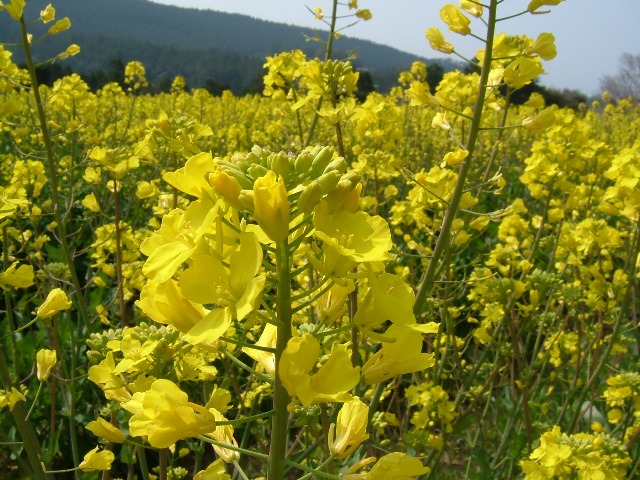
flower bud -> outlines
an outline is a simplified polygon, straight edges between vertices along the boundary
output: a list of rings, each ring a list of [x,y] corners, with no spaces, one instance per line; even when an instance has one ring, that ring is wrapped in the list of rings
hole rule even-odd
[[[224,166],[221,169],[228,175],[236,180],[240,184],[243,189],[251,189],[253,185],[252,181],[248,179],[244,172],[237,167],[231,168]]]
[[[299,155],[296,159],[294,163],[294,167],[296,172],[301,174],[306,173],[310,170],[314,157],[307,152],[303,152],[303,153]]]
[[[277,176],[273,171],[268,171],[267,174],[259,178],[255,181],[253,189],[254,197],[254,216],[260,227],[267,235],[272,240],[277,243],[287,239],[289,232],[289,204],[286,187],[282,178]]]
[[[226,171],[221,168],[209,174],[207,179],[210,185],[214,188],[215,192],[223,198],[230,205],[238,210],[242,210],[241,206],[238,201],[238,198],[242,189],[242,187],[236,178],[229,175]]]
[[[313,181],[304,188],[299,197],[297,203],[299,211],[306,213],[310,213],[320,201],[323,195],[322,188],[317,181]]]
[[[346,160],[342,157],[338,157],[331,161],[324,170],[323,173],[324,174],[334,170],[343,173],[347,170],[348,166]]]
[[[319,176],[325,169],[330,162],[333,156],[333,149],[330,147],[323,147],[315,156],[312,163],[311,168],[312,174],[315,176]]]
[[[539,131],[545,129],[554,124],[555,120],[555,111],[551,108],[545,108],[544,110],[540,111],[537,115],[530,117],[525,118],[522,122],[522,126],[527,129],[533,131]]]
[[[285,153],[281,152],[272,155],[269,157],[268,162],[270,169],[272,170],[279,176],[286,180],[288,178],[290,167],[290,159]]]
[[[44,24],[49,23],[55,19],[55,8],[50,4],[48,4],[45,8],[45,9],[40,12],[40,19]]]
[[[241,207],[241,210],[245,210],[254,211],[254,194],[253,190],[242,190],[238,197],[238,202]]]
[[[57,361],[56,352],[52,350],[42,349],[37,352],[36,356],[37,378],[41,381],[46,381],[49,376],[51,371],[53,367]]]
[[[322,187],[323,194],[327,194],[334,189],[342,177],[339,171],[333,170],[333,171],[326,173],[321,176],[316,180],[318,184]]]
[[[50,292],[45,300],[36,311],[36,316],[42,319],[52,317],[60,311],[69,309],[73,304],[68,299],[65,292],[59,288],[55,288]]]
[[[69,18],[68,17],[64,17],[56,22],[56,23],[49,28],[48,33],[50,35],[55,35],[64,31],[70,28],[71,26],[71,22]]]
[[[446,41],[441,31],[436,27],[431,27],[425,31],[425,35],[430,44],[431,48],[437,51],[447,54],[451,54],[454,50],[453,45]]]
[[[262,165],[258,164],[252,164],[247,170],[248,174],[255,179],[257,179],[266,175],[269,170],[269,169]]]

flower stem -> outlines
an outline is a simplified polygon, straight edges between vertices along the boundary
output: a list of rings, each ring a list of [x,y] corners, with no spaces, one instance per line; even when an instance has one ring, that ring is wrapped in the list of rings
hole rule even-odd
[[[19,22],[22,36],[22,45],[24,52],[32,90],[36,106],[38,117],[46,152],[48,177],[53,205],[55,223],[64,260],[69,269],[75,291],[76,303],[79,313],[87,331],[90,327],[89,317],[85,299],[73,260],[73,256],[67,239],[66,220],[62,215],[63,208],[62,201],[60,197],[58,180],[59,176],[58,167],[55,157],[52,143],[48,128],[47,118],[44,109],[44,104],[40,95],[35,68],[35,64],[32,57],[29,39],[24,18],[20,16]]]
[[[434,249],[432,257],[421,279],[414,306],[415,315],[421,314],[426,300],[433,288],[438,267],[449,241],[449,236],[453,222],[456,216],[463,193],[466,180],[473,158],[479,132],[485,98],[485,92],[491,67],[498,0],[491,0],[489,7],[489,13],[485,51],[480,80],[470,131],[466,146],[469,155],[462,163],[459,170],[457,181],[444,217],[439,236]]]
[[[28,456],[34,480],[47,480],[53,477],[45,473],[43,464],[41,458],[41,448],[34,429],[32,423],[26,419],[27,413],[23,402],[20,401],[15,404],[11,413],[13,417],[18,431],[23,442],[24,449]],[[8,391],[13,385],[4,353],[0,348],[0,379]]]
[[[288,412],[287,408],[290,398],[279,376],[279,367],[280,359],[291,336],[291,286],[288,244],[287,239],[277,245],[276,256],[276,275],[278,279],[277,292],[277,317],[278,321],[275,360],[275,375],[273,388],[274,392],[274,413],[272,424],[271,438],[268,465],[268,480],[279,480],[283,478],[288,437]]]

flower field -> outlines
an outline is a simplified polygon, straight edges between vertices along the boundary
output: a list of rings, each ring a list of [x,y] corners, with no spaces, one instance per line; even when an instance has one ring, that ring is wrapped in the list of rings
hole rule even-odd
[[[266,58],[263,95],[213,97],[205,89],[186,90],[184,77],[176,77],[170,93],[148,94],[144,64],[128,63],[123,86],[113,82],[94,93],[76,73],[49,87],[37,84],[28,22],[45,22],[52,36],[71,27],[72,19],[59,19],[51,5],[36,18],[24,19],[25,0],[0,1],[0,15],[9,15],[21,26],[27,66],[19,69],[8,50],[0,45],[0,215],[2,243],[0,346],[0,478],[267,480],[294,479],[395,480],[416,479],[619,479],[640,477],[640,297],[640,103],[604,97],[574,110],[549,106],[535,93],[522,105],[511,104],[512,94],[535,80],[557,53],[551,32],[535,38],[500,34],[502,1],[461,1],[440,11],[447,32],[431,26],[425,34],[432,48],[455,56],[455,35],[475,35],[484,41],[472,63],[477,73],[448,72],[437,87],[426,84],[428,66],[416,61],[388,94],[371,93],[363,102],[356,99],[358,74],[349,62],[331,58],[340,20],[372,18],[356,1],[335,5],[332,15],[315,14],[329,25],[326,60],[308,58],[299,50]],[[524,16],[552,10],[561,0],[531,0]],[[82,46],[71,45],[56,61],[78,53]]]

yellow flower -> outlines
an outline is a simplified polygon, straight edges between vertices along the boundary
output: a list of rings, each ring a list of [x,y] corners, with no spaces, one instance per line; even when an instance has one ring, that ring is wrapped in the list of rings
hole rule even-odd
[[[447,165],[451,167],[456,167],[462,163],[467,157],[469,152],[465,149],[460,148],[455,151],[446,153],[444,157],[443,164],[441,164],[441,168]]]
[[[0,186],[0,219],[2,219],[10,216],[16,211],[18,207],[23,205],[27,205],[28,202],[23,198],[15,198],[24,195],[24,193],[21,195],[17,195],[17,193],[9,194],[5,194],[5,189]],[[2,53],[1,49],[0,53]]]
[[[4,5],[4,7],[12,18],[19,21],[23,14],[23,10],[26,3],[26,0],[11,0],[10,4]]]
[[[6,271],[0,273],[0,285],[3,289],[7,288],[4,286],[11,286],[15,288],[25,288],[33,285],[34,273],[32,265],[18,265],[18,262],[14,262]]]
[[[94,194],[90,192],[90,194],[84,197],[81,203],[84,207],[91,211],[96,213],[101,211],[101,208]]]
[[[366,432],[369,408],[358,398],[354,398],[344,404],[338,415],[337,422],[337,426],[331,423],[328,436],[329,450],[339,458],[345,458],[353,453],[362,442],[370,437]]]
[[[439,51],[443,53],[448,54],[452,53],[454,49],[453,45],[446,41],[441,31],[436,27],[431,27],[425,31],[425,35],[429,42],[432,49]]]
[[[464,35],[471,33],[470,25],[470,21],[460,10],[457,6],[449,4],[451,5],[446,5],[441,9],[440,14],[441,19],[449,26],[449,30]]]
[[[149,390],[145,392],[137,392],[127,403],[122,403],[122,407],[134,414],[129,421],[131,436],[146,436],[150,445],[158,448],[168,448],[179,440],[212,432],[216,428],[212,413],[205,409],[189,402],[187,394],[171,381],[164,379],[160,379],[153,382]],[[193,409],[198,408],[198,413]]]
[[[423,343],[422,334],[408,326],[392,324],[384,335],[392,340],[383,343],[383,347],[370,357],[368,361],[362,367],[366,382],[369,384],[382,382],[401,374],[416,372],[432,367],[435,363],[434,354],[421,353]]]
[[[115,364],[112,351],[108,351],[105,358],[98,364],[90,367],[88,373],[88,379],[99,386],[104,391],[105,397],[109,400],[113,400],[119,402],[126,402],[131,399],[131,395],[125,386],[125,383],[121,376],[114,374]]]
[[[68,46],[66,50],[57,56],[57,59],[62,60],[76,55],[80,53],[80,47],[76,44],[72,44]]]
[[[100,416],[96,420],[91,422],[86,425],[85,428],[93,433],[97,436],[105,439],[110,442],[117,443],[123,443],[126,439],[126,435],[113,425]]]
[[[316,229],[316,236],[329,245],[335,248],[340,254],[357,262],[370,262],[383,261],[388,258],[392,243],[388,224],[382,217],[370,215],[362,211],[355,212],[341,211],[334,214],[329,214],[326,202],[322,201],[314,210],[313,224]]]
[[[147,282],[142,289],[139,300],[135,304],[139,308],[150,318],[156,322],[171,325],[182,333],[186,333],[201,320],[209,311],[202,306],[187,299],[182,292],[176,281],[170,279],[162,283]]]
[[[279,365],[279,376],[288,393],[293,397],[297,397],[305,408],[314,403],[347,401],[352,398],[348,392],[357,384],[360,378],[360,367],[353,368],[345,345],[335,345],[327,360],[313,376],[308,374],[316,364],[320,355],[320,343],[311,335],[306,333],[301,337],[295,337],[290,339],[281,357]]]
[[[56,363],[57,359],[56,352],[52,350],[42,349],[37,352],[36,356],[37,372],[37,378],[41,381],[46,381],[50,374],[51,370]]]
[[[460,6],[467,12],[475,17],[480,17],[483,13],[483,6],[479,4],[474,1],[466,0],[460,0]]]
[[[240,193],[243,189],[237,178],[232,176],[226,171],[220,168],[208,175],[208,183],[214,188],[216,193],[221,196],[229,205],[238,210],[244,210],[243,206],[238,200]]]
[[[377,277],[371,276],[369,283],[369,289],[366,294],[354,317],[353,322],[357,327],[366,331],[371,331],[389,320],[394,323],[409,325],[417,323],[412,309],[415,301],[415,297],[412,288],[399,276],[387,273],[383,273]]]
[[[196,480],[231,480],[231,477],[226,473],[223,460],[220,458],[211,463],[205,470],[198,471],[193,478]]]
[[[211,186],[207,179],[207,174],[215,170],[216,166],[211,154],[207,152],[201,152],[189,158],[183,167],[173,172],[168,172],[163,175],[163,179],[168,183],[179,190],[190,195],[200,198],[207,196],[211,196]]]
[[[171,278],[179,267],[193,254],[197,247],[205,243],[203,236],[207,233],[213,233],[213,223],[218,214],[218,205],[209,198],[200,198],[202,199],[191,202],[184,212],[177,209],[164,216],[161,227],[153,234],[145,239],[140,246],[140,251],[148,257],[142,269],[143,273],[151,280],[161,283]]]
[[[522,122],[522,126],[527,129],[533,131],[538,131],[543,130],[554,124],[556,119],[555,112],[553,108],[546,108],[534,116],[529,117],[525,118]]]
[[[49,28],[48,33],[50,35],[55,35],[64,31],[70,28],[71,26],[71,22],[69,18],[68,17],[64,17],[56,22],[54,25]]]
[[[562,2],[564,0],[531,0],[527,8],[528,12],[535,13],[536,10],[543,6],[555,6]]]
[[[40,18],[43,23],[49,23],[54,20],[55,16],[55,8],[50,4],[48,4],[45,8],[45,9],[40,12]]]
[[[267,174],[259,178],[255,181],[253,189],[254,195],[254,216],[259,225],[271,240],[277,243],[286,239],[289,234],[289,204],[286,187],[282,177],[277,177],[275,172],[269,170]]]
[[[517,89],[521,88],[530,83],[543,72],[543,69],[538,58],[519,57],[507,65],[504,71],[504,81],[509,86]]]
[[[274,353],[262,350],[258,350],[250,347],[243,347],[242,351],[250,357],[259,363],[264,370],[271,375],[275,375],[275,357]],[[277,327],[271,324],[266,324],[262,333],[255,345],[261,347],[267,347],[276,349]]]
[[[45,300],[36,311],[37,318],[45,319],[51,317],[58,313],[60,311],[67,310],[72,306],[72,302],[67,297],[66,293],[59,288],[55,288],[50,292]]]
[[[415,106],[425,105],[437,108],[442,105],[439,99],[434,96],[429,92],[428,87],[424,82],[414,81],[407,91],[407,95],[410,100],[410,105]]]
[[[222,307],[231,305],[237,320],[242,320],[254,310],[267,278],[264,274],[258,275],[263,259],[263,252],[257,237],[253,232],[243,232],[238,235],[235,249],[231,250],[224,263],[218,256],[208,255],[194,255],[192,266],[182,273],[179,284],[181,290],[188,300],[202,304],[216,304]]]
[[[366,21],[370,20],[372,18],[372,14],[370,10],[368,9],[357,10],[355,16]]]
[[[556,57],[557,53],[555,42],[555,38],[553,34],[546,32],[542,32],[538,37],[534,43],[524,52],[527,54],[536,54],[541,58],[545,60],[551,60]]]
[[[429,472],[429,468],[423,466],[421,461],[415,457],[411,457],[404,453],[394,452],[384,456],[378,460],[369,472],[365,473],[350,473],[360,467],[369,464],[376,459],[371,458],[365,459],[355,464],[343,478],[343,480],[409,480],[415,477]]]
[[[111,451],[105,450],[98,452],[98,447],[96,447],[85,455],[83,460],[78,467],[80,469],[85,472],[104,470],[109,470],[111,467],[111,463],[114,461],[115,457]]]
[[[5,391],[0,389],[0,409],[8,405],[11,412],[18,401],[26,401],[25,395],[14,387],[12,387],[10,392]]]

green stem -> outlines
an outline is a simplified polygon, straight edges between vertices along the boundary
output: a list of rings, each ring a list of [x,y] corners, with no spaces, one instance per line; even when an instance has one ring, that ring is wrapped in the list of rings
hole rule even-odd
[[[54,477],[45,473],[42,461],[41,448],[34,429],[32,423],[26,420],[27,413],[23,402],[20,401],[15,404],[11,413],[13,417],[19,433],[23,441],[23,445],[28,457],[32,471],[33,477],[37,480],[48,480]],[[13,385],[3,350],[0,348],[0,379],[8,391]]]
[[[279,376],[279,365],[281,357],[291,336],[291,319],[292,315],[291,306],[291,295],[290,262],[287,239],[286,239],[277,245],[276,256],[276,275],[278,279],[277,292],[277,317],[278,321],[275,360],[276,369],[273,388],[274,392],[274,416],[272,422],[272,426],[267,480],[283,480],[285,461],[288,440],[288,406],[290,398]]]
[[[124,297],[124,284],[122,258],[122,245],[120,223],[120,213],[121,215],[119,188],[119,181],[114,177],[113,182],[114,188],[113,194],[114,200],[114,223],[115,229],[114,233],[116,265],[115,264],[117,279],[117,296],[119,305],[120,319],[120,323],[122,327],[126,327],[127,325],[126,305]]]
[[[159,480],[168,480],[168,449],[163,448],[159,450]]]
[[[72,449],[72,454],[75,466],[80,464],[80,456],[79,445],[77,437],[76,418],[76,402],[77,398],[76,387],[76,380],[74,374],[77,370],[77,359],[76,355],[77,351],[76,339],[72,325],[69,329],[71,355],[71,362],[69,376],[71,380],[68,384],[69,394],[69,410],[70,438]],[[78,471],[75,472],[76,478],[80,478],[82,474]]]
[[[65,262],[69,269],[76,296],[76,304],[86,329],[89,330],[90,324],[88,312],[84,296],[75,267],[72,254],[67,240],[66,221],[62,214],[63,210],[62,201],[60,197],[58,180],[59,176],[58,169],[48,128],[47,120],[36,76],[35,64],[32,57],[28,35],[24,19],[21,15],[19,21],[22,37],[22,43],[37,111],[40,126],[45,146],[47,161],[48,179],[50,187],[57,233]]]
[[[11,358],[14,366],[18,365],[18,358],[16,338],[14,334],[16,326],[13,311],[12,298],[8,290],[4,290],[5,308],[5,314],[8,324],[8,332],[6,336],[0,337],[0,340],[10,336],[11,352]],[[3,249],[2,258],[3,270],[5,271],[10,267],[9,256],[9,241],[7,231],[7,225],[5,224],[2,228],[2,239]]]
[[[141,447],[137,446],[135,447],[137,454],[138,462],[140,469],[141,475],[143,480],[149,480],[149,473],[145,449]]]
[[[430,261],[427,268],[421,278],[413,310],[416,315],[421,314],[426,300],[432,291],[435,280],[435,275],[438,265],[449,242],[449,236],[453,222],[456,216],[463,193],[467,175],[471,166],[479,132],[485,98],[485,92],[491,67],[494,36],[498,0],[491,0],[489,7],[489,15],[485,51],[478,92],[466,148],[469,153],[467,157],[460,167],[457,181],[444,217],[439,236]]]

